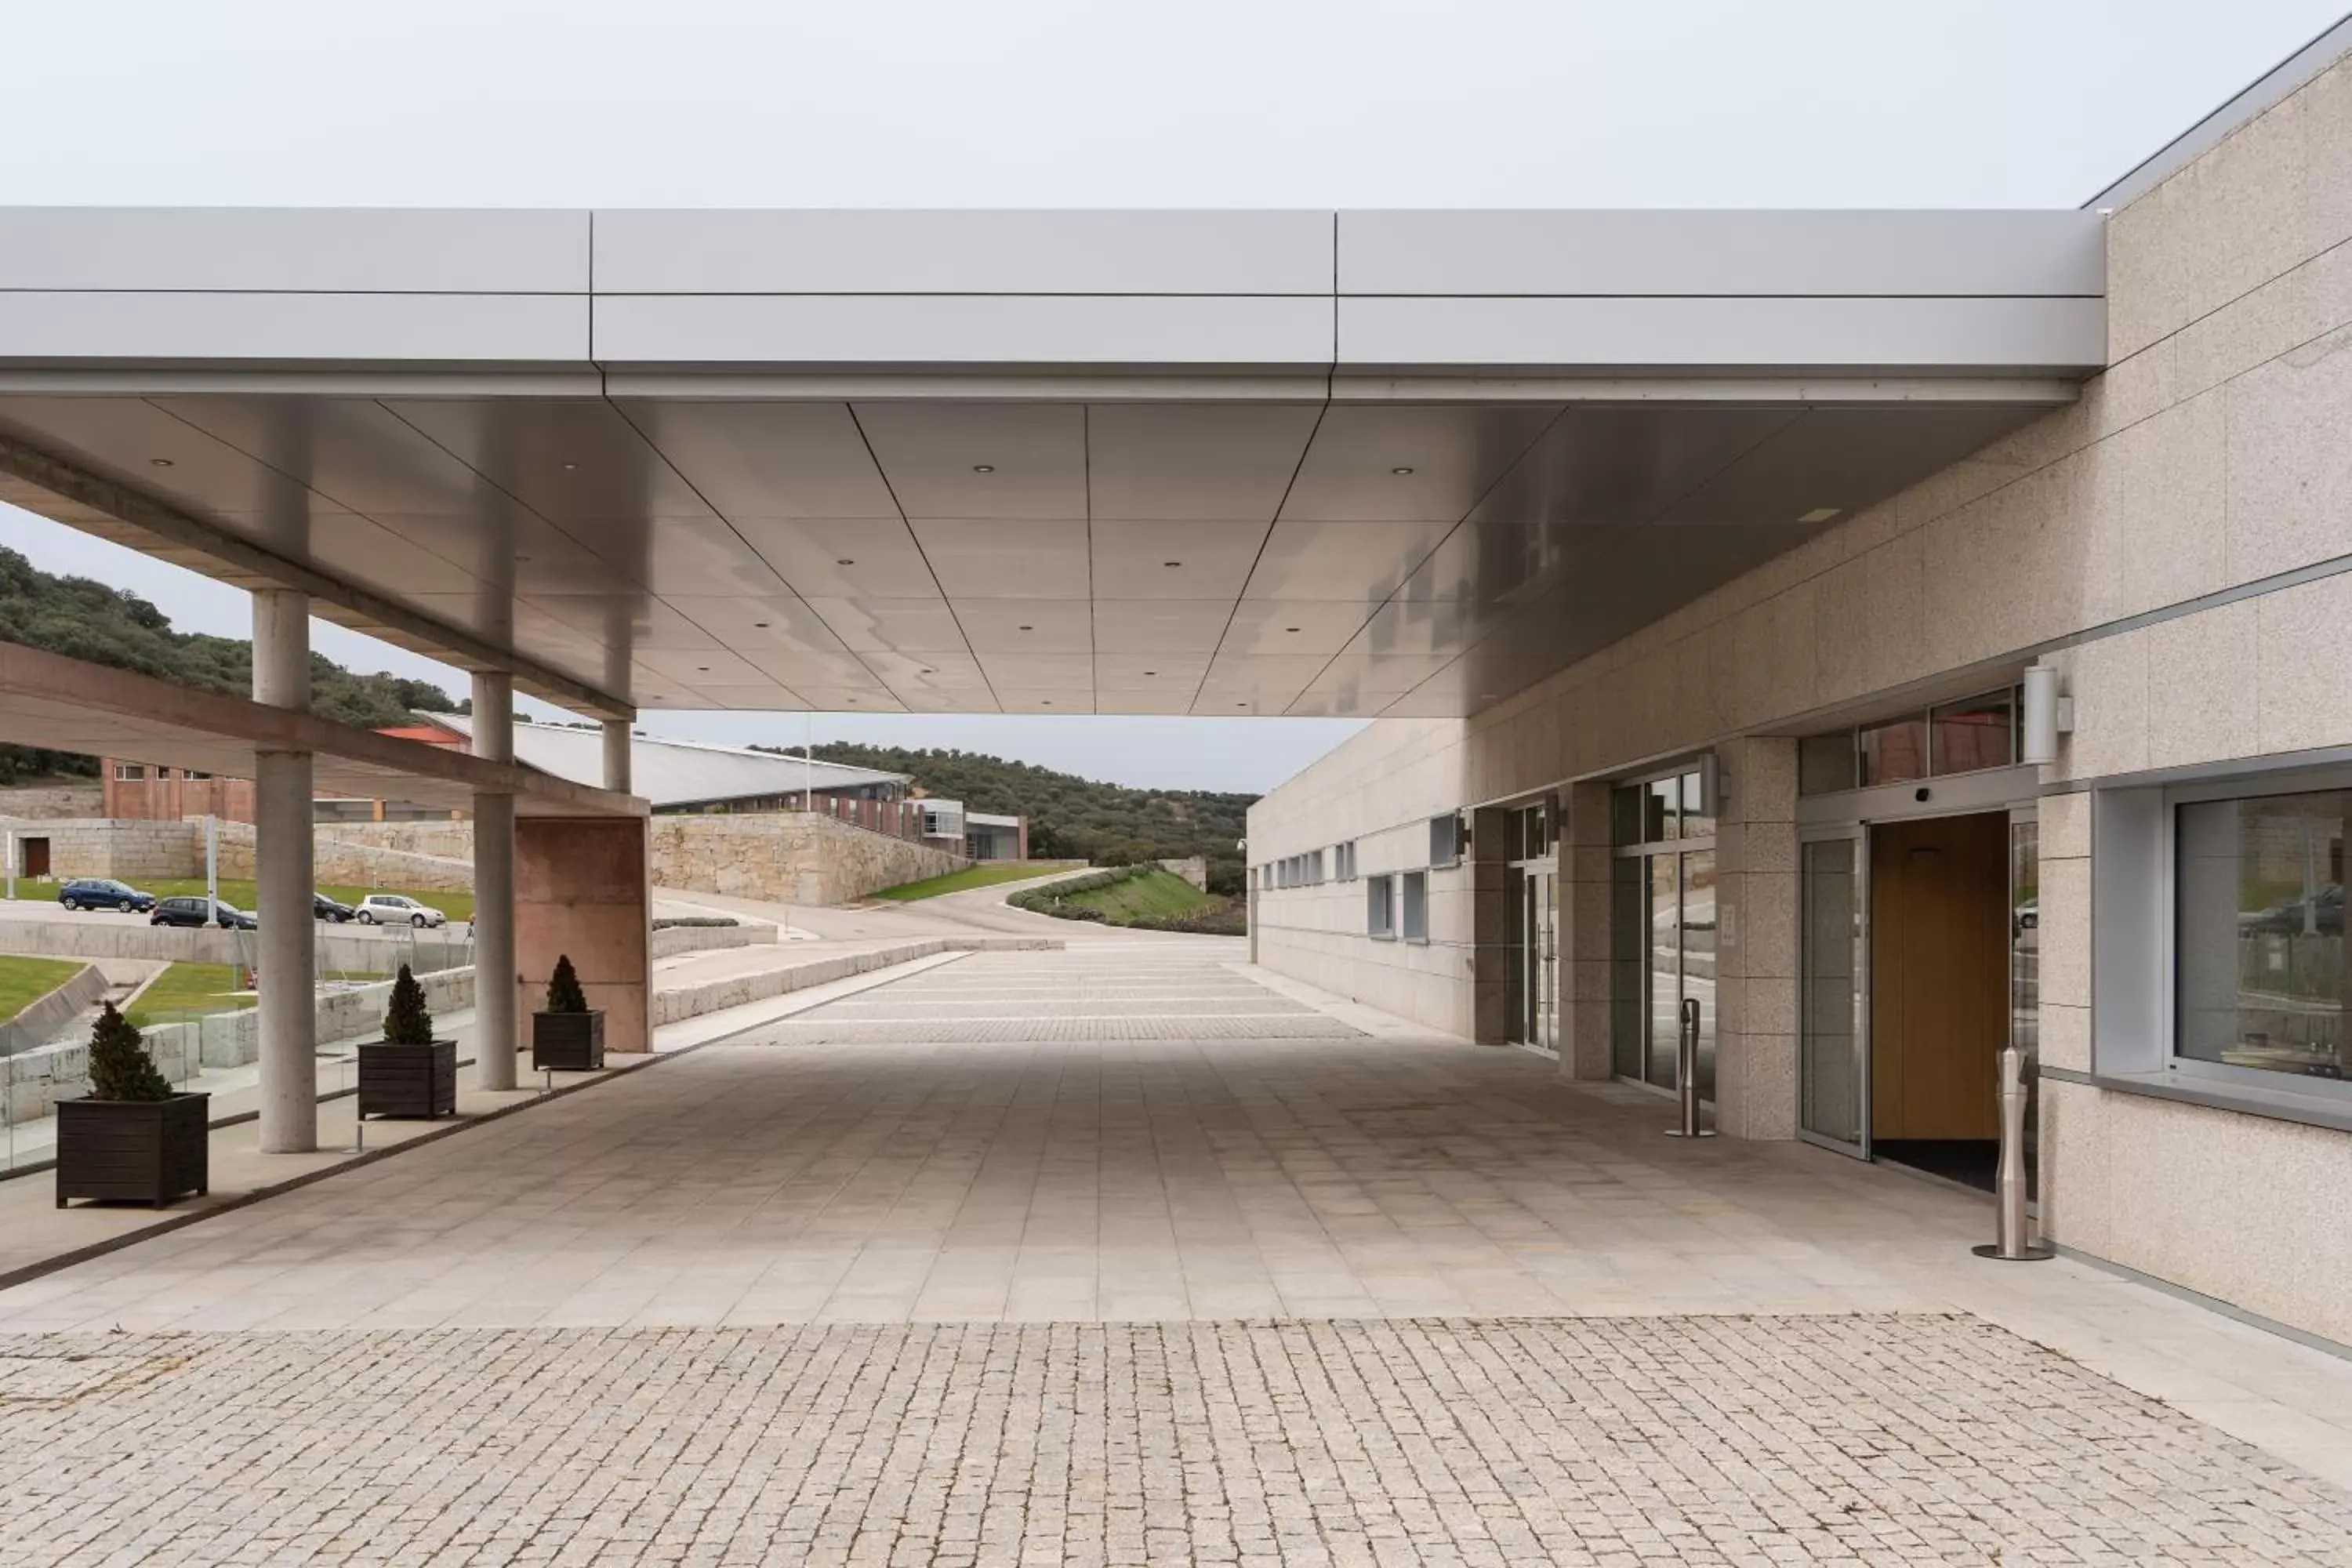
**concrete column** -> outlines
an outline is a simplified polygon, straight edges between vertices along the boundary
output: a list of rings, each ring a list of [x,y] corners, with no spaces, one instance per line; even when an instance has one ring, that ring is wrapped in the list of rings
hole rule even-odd
[[[603,781],[604,789],[624,794],[632,792],[632,729],[628,721],[607,719],[603,723]]]
[[[511,677],[505,671],[475,671],[472,676],[472,755],[505,763],[512,760],[513,700]]]
[[[310,1152],[317,1149],[316,987],[316,930],[313,917],[312,757],[306,752],[266,752],[257,754],[255,847],[260,982],[257,1013],[261,1099],[258,1110],[258,1147],[265,1153]],[[280,708],[306,710],[310,697],[308,596],[297,592],[266,589],[254,594],[253,693],[256,701]]]
[[[1729,742],[1717,752],[1725,787],[1717,830],[1717,1126],[1727,1136],[1770,1140],[1793,1138],[1797,1121],[1797,1043],[1799,923],[1796,742],[1767,737]]]
[[[477,1084],[485,1090],[516,1088],[520,1013],[516,955],[515,801],[511,794],[476,794],[474,827]]]
[[[474,802],[476,1031],[477,1084],[485,1090],[516,1088],[520,1040],[515,928],[515,803],[512,795],[477,793]],[[476,671],[472,679],[473,754],[488,760],[512,761],[512,679],[504,671]]]

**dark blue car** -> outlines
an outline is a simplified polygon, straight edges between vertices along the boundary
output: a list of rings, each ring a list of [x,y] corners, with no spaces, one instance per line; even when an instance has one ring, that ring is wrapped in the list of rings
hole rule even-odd
[[[107,879],[78,879],[66,883],[59,889],[58,900],[66,910],[110,910],[121,912],[148,912],[155,907],[155,897],[120,881]]]

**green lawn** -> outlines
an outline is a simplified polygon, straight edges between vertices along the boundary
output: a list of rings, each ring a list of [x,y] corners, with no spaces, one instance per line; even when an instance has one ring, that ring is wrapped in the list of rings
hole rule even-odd
[[[24,1008],[66,983],[84,966],[79,962],[0,955],[0,1023],[14,1018]]]
[[[1182,878],[1157,867],[1148,872],[1105,887],[1070,894],[1066,903],[1099,910],[1108,923],[1125,924],[1139,920],[1163,920],[1181,916],[1223,901],[1195,889]]]
[[[471,892],[421,890],[393,887],[362,887],[320,884],[316,891],[352,906],[372,892],[400,893],[444,911],[452,923],[463,923],[473,915],[475,900]],[[204,896],[207,890],[203,878],[131,880],[131,885],[160,899],[171,896]],[[257,908],[256,886],[251,880],[224,878],[218,883],[218,895],[223,900],[250,913]],[[40,901],[56,901],[54,889]],[[19,895],[26,893],[26,884],[19,882]]]
[[[1036,878],[1074,868],[1068,862],[994,862],[977,865],[960,871],[876,891],[871,897],[896,901],[912,901],[971,889]]]
[[[181,1022],[196,1016],[243,1009],[256,1005],[252,993],[238,994],[241,978],[235,965],[174,962],[139,996],[126,1016],[132,1026],[142,1028],[160,1024]]]

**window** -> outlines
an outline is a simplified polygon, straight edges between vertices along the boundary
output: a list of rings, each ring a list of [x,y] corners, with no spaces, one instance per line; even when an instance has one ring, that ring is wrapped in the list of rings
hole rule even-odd
[[[1870,725],[1801,739],[1799,748],[1799,793],[1805,796],[2012,766],[2017,761],[2020,703],[2015,687],[1887,719]]]
[[[1367,933],[1374,939],[1392,940],[1395,935],[1391,875],[1370,877],[1365,882],[1367,905]]]
[[[1939,776],[2011,765],[2015,759],[2015,705],[2008,689],[1997,693],[1938,707],[1929,711],[1931,772]]]
[[[113,775],[117,782],[143,782],[146,776],[145,766],[139,764],[118,763],[114,765]]]
[[[182,775],[184,780],[194,782],[209,781],[212,776],[208,772],[194,770],[185,770]]]
[[[1460,863],[1459,818],[1453,813],[1429,819],[1429,864],[1433,868],[1451,868]]]
[[[1355,847],[1353,841],[1347,841],[1335,846],[1333,853],[1335,880],[1349,881],[1356,879]]]
[[[1859,782],[1862,787],[1914,781],[1928,775],[1928,726],[1924,715],[1911,715],[1863,728],[1858,733]]]
[[[2352,792],[2326,791],[2182,803],[2177,810],[2175,862],[2176,979],[2174,1051],[2179,1058],[2234,1068],[2332,1080],[2352,1076],[2352,1053],[2347,1052],[2344,879],[2347,817]]]
[[[1407,942],[1426,942],[1428,938],[1427,897],[1427,874],[1424,870],[1404,873],[1402,879],[1402,935]]]

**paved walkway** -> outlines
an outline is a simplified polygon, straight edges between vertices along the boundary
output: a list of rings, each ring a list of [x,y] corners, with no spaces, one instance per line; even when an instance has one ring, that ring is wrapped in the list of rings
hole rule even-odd
[[[2006,1268],[1967,1257],[1988,1223],[1981,1199],[1803,1146],[1664,1140],[1664,1104],[1637,1089],[1564,1086],[1534,1057],[1406,1034],[1246,970],[1236,942],[1113,936],[1059,953],[978,954],[945,962],[511,1118],[0,1293],[0,1562],[700,1563],[2352,1563],[2352,1366],[2071,1262]]]

